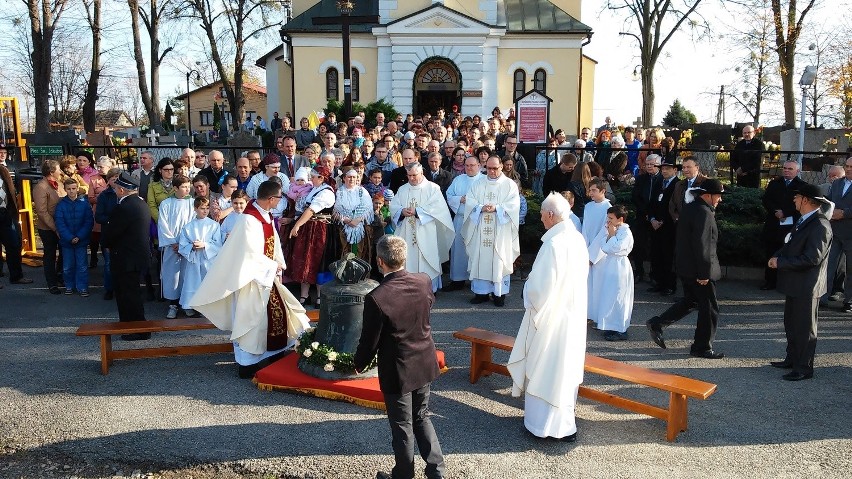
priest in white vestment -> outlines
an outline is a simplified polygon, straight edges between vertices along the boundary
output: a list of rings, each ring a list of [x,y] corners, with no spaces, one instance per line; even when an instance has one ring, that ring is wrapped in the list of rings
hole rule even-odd
[[[587,247],[591,243],[606,223],[607,210],[612,206],[609,200],[605,199],[605,194],[607,187],[607,182],[598,178],[594,178],[590,183],[587,192],[587,196],[592,200],[585,205],[581,231]]]
[[[520,254],[518,231],[519,225],[520,198],[517,184],[502,173],[502,164],[498,156],[491,156],[486,162],[486,175],[480,178],[472,184],[467,194],[467,201],[464,215],[463,234],[469,260],[468,264],[470,272],[471,288],[475,296],[469,301],[473,304],[483,303],[493,298],[495,306],[503,306],[510,287],[510,276],[513,271],[513,263]]]
[[[465,159],[464,168],[465,173],[454,178],[446,193],[446,199],[449,207],[454,214],[453,223],[455,231],[454,240],[450,252],[450,284],[444,287],[441,291],[452,291],[462,289],[465,281],[470,279],[469,261],[462,231],[466,206],[466,196],[472,183],[483,176],[480,171],[480,164],[476,157],[470,156]]]
[[[598,329],[603,331],[604,338],[608,341],[628,340],[627,332],[632,315],[634,295],[634,280],[631,266],[628,256],[632,250],[634,241],[630,226],[625,222],[627,211],[621,204],[609,208],[606,224],[589,246],[590,269],[588,318],[595,322]]]
[[[537,255],[524,288],[524,306],[526,310],[507,365],[513,382],[512,396],[525,395],[524,424],[528,431],[539,437],[549,437],[570,441],[576,440],[575,405],[579,386],[583,380],[586,339],[588,254],[582,235],[566,222],[570,206],[560,194],[552,193],[541,203],[541,219],[547,231],[542,237],[543,244]]]
[[[294,296],[281,284],[280,277],[285,265],[280,240],[275,232],[270,210],[276,205],[281,194],[281,186],[272,181],[262,183],[258,189],[258,199],[250,203],[243,213],[239,215],[234,228],[190,303],[191,307],[200,312],[220,329],[232,332],[236,362],[240,365],[240,377],[249,378],[270,359],[294,345],[296,340],[309,325],[305,310]]]
[[[449,260],[449,252],[455,232],[447,203],[438,185],[425,179],[422,166],[418,161],[406,166],[407,170],[408,182],[399,188],[390,204],[391,219],[395,226],[395,235],[402,237],[408,245],[408,254],[406,260],[406,270],[410,272],[422,272],[428,274],[433,283],[433,293],[441,288],[441,264]]]

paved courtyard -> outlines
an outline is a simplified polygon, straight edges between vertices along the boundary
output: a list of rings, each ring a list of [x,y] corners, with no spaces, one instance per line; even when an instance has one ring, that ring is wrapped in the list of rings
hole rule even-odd
[[[510,379],[495,374],[472,386],[468,381],[469,346],[452,338],[452,332],[472,325],[514,336],[522,318],[521,281],[515,281],[505,308],[469,306],[467,292],[439,294],[433,317],[433,332],[439,348],[444,350],[450,370],[433,383],[432,407],[451,478],[652,477],[851,477],[852,465],[852,316],[833,311],[822,314],[815,379],[791,384],[780,379],[782,372],[767,365],[783,355],[782,296],[760,292],[754,282],[722,281],[719,286],[722,317],[715,347],[727,355],[720,362],[690,358],[687,353],[695,321],[694,315],[667,329],[668,350],[657,349],[649,340],[643,321],[667,307],[668,300],[645,293],[646,283],[639,284],[629,342],[604,342],[597,331],[588,331],[588,351],[594,354],[716,383],[719,390],[706,401],[689,400],[689,430],[667,444],[664,422],[580,399],[577,409],[579,440],[574,444],[538,441],[524,434],[522,400],[510,396]],[[109,478],[113,477],[216,478],[369,478],[392,466],[389,429],[383,412],[312,397],[258,390],[250,381],[238,379],[232,358],[225,354],[115,362],[108,376],[100,375],[97,338],[73,336],[79,323],[117,319],[114,302],[101,300],[99,287],[90,298],[48,295],[40,269],[24,268],[37,283],[26,286],[7,285],[0,296],[0,478]],[[665,404],[666,394],[587,375],[585,383],[641,400]],[[226,337],[214,331],[158,334],[149,342],[164,345]],[[149,318],[163,317],[166,303],[145,303]],[[506,360],[508,353],[494,352],[497,360]]]

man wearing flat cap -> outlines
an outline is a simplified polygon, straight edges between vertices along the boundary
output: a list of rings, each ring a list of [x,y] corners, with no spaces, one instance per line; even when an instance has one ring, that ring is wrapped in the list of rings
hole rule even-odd
[[[119,202],[111,213],[107,224],[103,226],[101,244],[110,251],[110,267],[113,280],[114,296],[118,306],[119,321],[135,321],[146,320],[140,286],[140,274],[148,270],[151,253],[149,241],[149,227],[151,220],[150,210],[146,202],[136,194],[139,187],[138,181],[125,171],[121,173],[114,183],[114,189]],[[122,335],[123,340],[144,340],[150,338],[150,332]]]
[[[680,215],[677,226],[677,242],[675,246],[675,271],[682,284],[684,296],[661,315],[652,317],[646,324],[652,339],[660,348],[667,349],[663,337],[663,328],[683,318],[694,309],[699,309],[694,339],[690,349],[690,356],[708,359],[723,359],[724,354],[713,349],[713,341],[718,323],[719,311],[716,295],[715,282],[721,278],[721,271],[716,251],[718,236],[718,229],[715,218],[715,211],[725,191],[722,184],[716,179],[707,179],[700,185],[690,190],[690,196]]]
[[[832,229],[828,219],[835,205],[823,197],[818,186],[804,183],[797,190],[793,200],[797,210],[801,215],[782,247],[768,260],[768,267],[777,270],[777,289],[786,295],[784,313],[784,326],[787,342],[785,360],[770,362],[773,367],[792,370],[781,377],[785,380],[796,381],[812,378],[817,337],[818,299],[827,291],[827,260],[832,240]]]

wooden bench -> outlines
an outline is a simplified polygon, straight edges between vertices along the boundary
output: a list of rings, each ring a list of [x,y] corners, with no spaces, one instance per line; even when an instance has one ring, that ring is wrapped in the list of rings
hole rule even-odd
[[[201,354],[233,352],[233,345],[232,341],[197,345],[186,345],[116,350],[112,350],[112,335],[119,335],[139,333],[156,333],[172,331],[187,331],[213,329],[217,327],[203,317],[173,319],[99,323],[87,323],[80,325],[76,332],[76,336],[100,336],[101,368],[102,375],[107,375],[112,361],[116,359],[130,359],[177,356]],[[319,314],[319,310],[311,310],[306,312],[310,321],[317,321]]]
[[[669,392],[669,405],[667,409],[633,400],[580,385],[578,395],[582,397],[638,413],[661,419],[667,422],[667,441],[674,441],[679,433],[687,429],[687,397],[705,400],[716,391],[717,385],[698,380],[607,359],[586,353],[584,368],[585,372],[606,376],[632,383],[651,387]],[[515,338],[501,334],[476,328],[467,328],[454,333],[454,337],[471,343],[470,383],[475,383],[484,375],[494,373],[510,376],[506,366],[492,362],[492,347],[511,352]]]

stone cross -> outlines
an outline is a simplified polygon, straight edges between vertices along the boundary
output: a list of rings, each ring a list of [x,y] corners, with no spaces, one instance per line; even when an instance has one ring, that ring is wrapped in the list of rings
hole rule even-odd
[[[642,127],[642,117],[640,116],[638,116],[636,120],[633,124],[636,128],[638,128]]]
[[[157,144],[157,139],[159,135],[156,131],[152,130],[146,135],[145,135],[149,140],[149,145],[152,146],[156,146]]]

